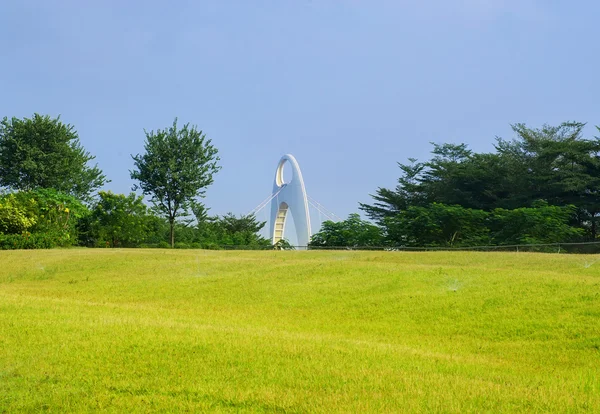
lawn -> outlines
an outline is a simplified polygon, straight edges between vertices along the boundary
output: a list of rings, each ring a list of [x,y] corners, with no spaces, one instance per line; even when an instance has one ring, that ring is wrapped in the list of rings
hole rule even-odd
[[[436,252],[253,252],[185,250],[76,249],[39,251],[0,251],[0,412],[27,411],[73,412],[102,410],[112,412],[186,411],[253,412],[600,412],[600,258],[596,256],[522,253]]]

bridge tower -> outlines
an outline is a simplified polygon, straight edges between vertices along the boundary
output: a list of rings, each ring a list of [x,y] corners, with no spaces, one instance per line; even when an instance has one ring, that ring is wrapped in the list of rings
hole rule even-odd
[[[301,171],[298,163],[294,156],[290,154],[286,154],[280,160],[276,171],[273,189],[273,198],[271,202],[271,209],[270,232],[273,245],[284,238],[285,226],[287,216],[290,210],[294,221],[299,246],[303,247],[308,246],[311,236],[311,229],[307,195]],[[291,167],[293,175],[289,183],[284,182],[284,168],[287,163]]]

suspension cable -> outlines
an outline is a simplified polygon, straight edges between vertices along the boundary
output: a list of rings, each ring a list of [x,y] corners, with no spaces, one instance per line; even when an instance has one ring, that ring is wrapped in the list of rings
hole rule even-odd
[[[313,205],[324,214],[329,217],[334,219],[332,220],[334,221],[343,221],[343,219],[342,219],[332,212],[323,206],[323,205],[313,198],[307,195],[307,197],[311,203],[315,203]]]
[[[278,191],[272,194],[266,199],[262,202],[249,213],[248,212],[247,216],[254,215],[261,211],[262,209],[268,205],[270,201],[274,198],[281,192],[284,187],[283,185]]]
[[[315,208],[319,213],[324,215],[328,219],[335,222],[343,221],[341,218],[326,208],[320,203],[316,200],[308,195],[307,196],[307,200],[311,206]],[[246,215],[256,215],[268,205],[283,189],[286,185],[282,185],[276,192],[272,194],[264,200],[256,207],[250,212]]]
[[[310,200],[309,199],[309,204],[313,206],[319,213],[321,213],[330,220],[335,222],[340,221],[335,216],[335,215],[330,214],[325,211],[324,211],[317,205]]]

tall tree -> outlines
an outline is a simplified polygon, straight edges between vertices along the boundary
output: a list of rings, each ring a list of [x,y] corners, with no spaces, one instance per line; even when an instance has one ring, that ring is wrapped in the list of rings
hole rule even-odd
[[[585,124],[577,122],[566,122],[556,126],[545,125],[538,129],[529,128],[522,124],[512,125],[519,138],[511,141],[498,139],[497,150],[501,157],[514,160],[514,167],[513,177],[520,177],[521,204],[515,207],[529,206],[537,199],[547,200],[550,204],[562,206],[575,205],[578,224],[586,229],[590,239],[595,240],[597,233],[597,223],[600,213],[600,138],[582,139],[582,131]]]
[[[411,160],[411,164],[399,164],[402,174],[395,189],[379,188],[373,197],[375,204],[361,204],[361,209],[382,225],[384,218],[394,216],[412,206],[425,206],[436,203],[490,211],[496,208],[512,209],[531,206],[537,200],[544,199],[553,205],[577,205],[580,224],[588,226],[591,238],[595,238],[597,221],[600,211],[600,139],[583,139],[581,135],[584,123],[566,122],[556,126],[545,125],[538,129],[529,128],[522,124],[511,125],[517,137],[512,140],[497,139],[494,153],[473,153],[463,144],[434,144],[431,159],[421,163]]]
[[[380,228],[368,222],[361,219],[359,214],[351,213],[346,220],[338,222],[326,221],[322,224],[320,231],[312,236],[310,244],[311,247],[356,247],[379,246],[383,246],[383,235]]]
[[[551,207],[557,206],[565,209],[560,211],[562,223],[568,231],[551,233],[574,239],[583,236],[596,241],[600,216],[600,138],[584,139],[582,135],[585,124],[577,122],[565,122],[556,126],[544,125],[540,128],[530,128],[523,124],[511,125],[516,137],[511,140],[497,139],[494,153],[473,153],[463,144],[434,144],[431,159],[421,163],[411,160],[411,164],[400,166],[402,174],[395,189],[379,188],[374,196],[375,204],[361,204],[360,208],[385,229],[389,239],[399,242],[434,243],[423,237],[431,234],[417,227],[422,224],[438,232],[445,228],[452,229],[455,223],[461,229],[451,243],[472,244],[473,226],[463,226],[482,212],[491,213],[495,223],[505,224],[518,218],[533,223],[536,219],[551,221],[557,217]],[[541,237],[539,231],[533,230],[522,223],[514,228],[520,231],[509,237],[495,228],[490,234],[495,234],[493,241],[500,244],[505,240],[557,240],[557,237]],[[570,233],[572,225],[586,231]],[[444,217],[450,218],[451,227],[443,221]],[[449,244],[440,238],[435,244]],[[545,200],[549,206],[543,207],[539,200]],[[494,216],[501,214],[507,220],[501,220]],[[411,240],[406,234],[414,234]]]
[[[0,122],[0,187],[7,187],[13,190],[31,190],[39,188],[51,188],[74,196],[81,199],[89,199],[91,195],[107,181],[98,166],[89,167],[88,163],[95,158],[82,148],[77,133],[72,125],[62,123],[59,117],[55,118],[34,114],[32,118],[3,118]]]
[[[205,136],[202,131],[186,123],[181,129],[177,125],[177,117],[168,129],[146,132],[145,153],[132,156],[136,168],[130,172],[131,178],[140,182],[134,186],[134,190],[141,189],[145,195],[150,195],[152,201],[160,212],[168,219],[170,227],[170,243],[174,248],[175,240],[174,228],[177,218],[187,215],[192,202],[195,198],[204,196],[206,188],[213,183],[213,175],[220,170],[218,152],[217,148],[212,145],[212,141]]]
[[[425,167],[425,163],[420,163],[414,158],[409,158],[410,164],[405,164],[397,163],[402,172],[401,176],[398,180],[398,184],[395,189],[390,189],[381,187],[377,189],[376,194],[370,196],[376,201],[373,205],[359,203],[360,207],[371,219],[375,220],[378,224],[383,225],[386,218],[394,216],[412,205],[421,205],[427,197],[424,192],[423,187],[419,181],[421,173]]]

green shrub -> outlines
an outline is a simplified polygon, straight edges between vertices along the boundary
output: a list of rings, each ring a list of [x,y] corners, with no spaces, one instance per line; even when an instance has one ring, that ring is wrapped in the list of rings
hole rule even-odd
[[[35,203],[35,201],[31,199],[26,201],[26,205],[20,204],[13,193],[0,198],[0,234],[19,234],[31,228],[36,222],[35,216],[26,210],[30,209]]]
[[[15,234],[7,235],[0,235],[0,250],[29,249],[48,249],[58,247],[66,247],[71,245],[70,236],[68,233],[33,233],[25,232],[19,235]]]
[[[38,190],[23,191],[12,194],[17,202],[25,211],[28,216],[35,218],[35,222],[28,230],[34,235],[44,237],[49,240],[54,240],[55,245],[50,247],[61,247],[75,245],[78,239],[77,221],[89,214],[89,210],[76,198],[70,195],[64,194],[52,189],[36,189]]]
[[[204,242],[206,243],[202,243],[201,247],[202,249],[211,250],[222,250],[222,247],[219,245],[213,242]]]

